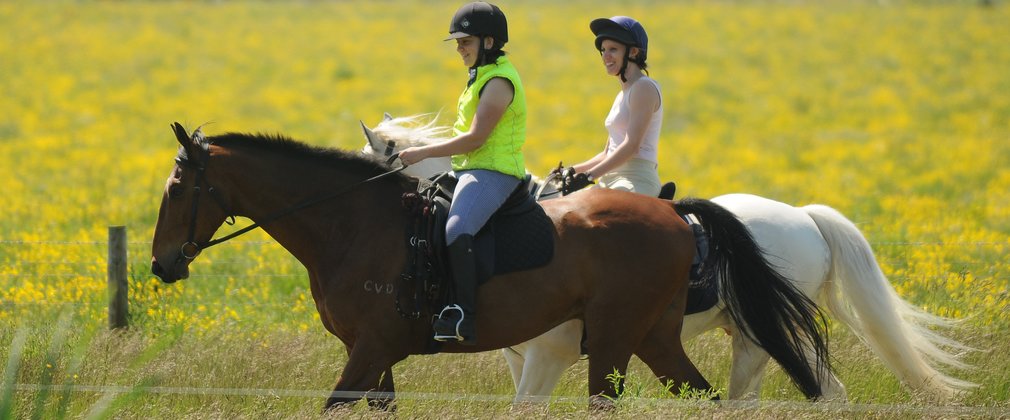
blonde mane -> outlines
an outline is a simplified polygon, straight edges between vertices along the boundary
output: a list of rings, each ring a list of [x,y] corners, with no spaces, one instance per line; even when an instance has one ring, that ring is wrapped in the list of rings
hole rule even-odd
[[[449,127],[436,125],[438,115],[428,119],[432,114],[419,114],[417,115],[384,119],[373,129],[374,133],[384,140],[392,140],[405,147],[442,142],[450,138],[451,128]]]

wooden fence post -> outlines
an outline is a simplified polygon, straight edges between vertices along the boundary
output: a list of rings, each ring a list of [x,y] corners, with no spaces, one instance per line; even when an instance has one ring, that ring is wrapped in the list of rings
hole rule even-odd
[[[108,236],[108,287],[109,301],[108,312],[110,329],[126,328],[128,324],[128,303],[127,262],[127,243],[125,226],[110,226]]]

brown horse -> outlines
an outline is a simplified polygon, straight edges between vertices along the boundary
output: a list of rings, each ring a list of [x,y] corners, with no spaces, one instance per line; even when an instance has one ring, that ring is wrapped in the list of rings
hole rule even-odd
[[[400,202],[402,193],[416,190],[416,180],[392,171],[380,162],[337,150],[315,148],[281,137],[233,134],[204,138],[199,129],[190,136],[178,122],[173,127],[181,148],[165,188],[153,241],[152,272],[168,284],[188,277],[190,264],[203,249],[232,237],[211,240],[216,230],[230,216],[244,216],[259,224],[306,267],[314,300],[325,328],[343,341],[350,356],[326,407],[366,398],[382,408],[392,401],[394,389],[392,366],[412,354],[424,354],[432,336],[429,313],[419,319],[401,318],[394,307],[398,280],[406,260],[405,230],[408,221]],[[466,353],[497,349],[527,341],[570,319],[584,319],[590,353],[588,386],[592,403],[605,405],[620,393],[606,377],[614,371],[624,375],[632,353],[640,357],[670,389],[679,390],[683,384],[706,391],[711,387],[687,357],[679,339],[690,269],[695,250],[693,233],[668,201],[599,188],[542,204],[555,224],[555,248],[552,263],[542,268],[496,276],[478,289],[476,326],[480,334],[476,347],[447,343],[440,351]]]

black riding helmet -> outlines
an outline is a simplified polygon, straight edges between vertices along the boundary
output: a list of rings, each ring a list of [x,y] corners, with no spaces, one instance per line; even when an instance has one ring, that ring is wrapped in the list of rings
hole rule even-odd
[[[590,28],[595,36],[595,45],[597,50],[601,50],[603,40],[610,39],[620,43],[627,47],[620,72],[622,81],[626,81],[625,74],[627,63],[630,59],[644,69],[647,55],[648,43],[648,36],[643,26],[635,19],[625,16],[615,16],[610,18],[601,18],[593,20],[590,24]],[[639,54],[633,59],[629,58],[631,47],[639,47]]]
[[[464,5],[457,10],[449,25],[449,36],[445,41],[471,36],[477,36],[480,40],[479,44],[478,59],[474,66],[478,67],[486,62],[491,62],[499,56],[501,49],[508,40],[507,18],[498,6],[484,2],[473,2]],[[489,52],[496,55],[490,60],[485,60],[486,52],[484,46],[484,40],[488,35],[494,39],[494,45]]]
[[[449,36],[446,40],[462,38],[468,36],[490,36],[503,44],[508,41],[507,21],[503,12],[495,5],[484,2],[474,2],[461,6],[455,14],[449,26]]]

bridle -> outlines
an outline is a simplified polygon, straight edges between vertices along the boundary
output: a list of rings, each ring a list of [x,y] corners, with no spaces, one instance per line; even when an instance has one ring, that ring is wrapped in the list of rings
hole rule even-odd
[[[195,235],[197,218],[201,193],[201,185],[206,185],[207,190],[221,209],[228,215],[225,222],[230,225],[235,225],[235,216],[214,187],[210,185],[206,178],[206,167],[210,157],[209,145],[202,143],[200,162],[194,162],[182,156],[177,156],[175,160],[178,165],[198,171],[193,188],[193,199],[190,222],[187,239],[180,247],[180,259],[193,260],[205,249],[242,235],[259,227],[300,210],[340,196],[359,186],[388,176],[403,171],[407,166],[402,163],[400,167],[352,184],[337,191],[323,196],[308,199],[302,202],[266,217],[259,222],[255,222],[226,236],[203,242],[195,242]],[[385,164],[390,165],[398,158],[398,153],[390,156]]]
[[[191,208],[191,222],[189,226],[187,240],[180,248],[180,256],[190,260],[195,259],[203,249],[210,247],[230,238],[209,241],[202,244],[195,242],[195,232],[202,188],[205,184],[207,190],[221,209],[228,215],[225,222],[230,225],[235,225],[235,218],[232,212],[218,193],[216,189],[207,182],[205,173],[206,169],[205,163],[209,161],[209,146],[201,145],[201,158],[198,162],[194,162],[180,155],[175,158],[177,165],[195,170],[197,174],[193,189],[193,200]],[[187,252],[188,248],[192,252]]]

